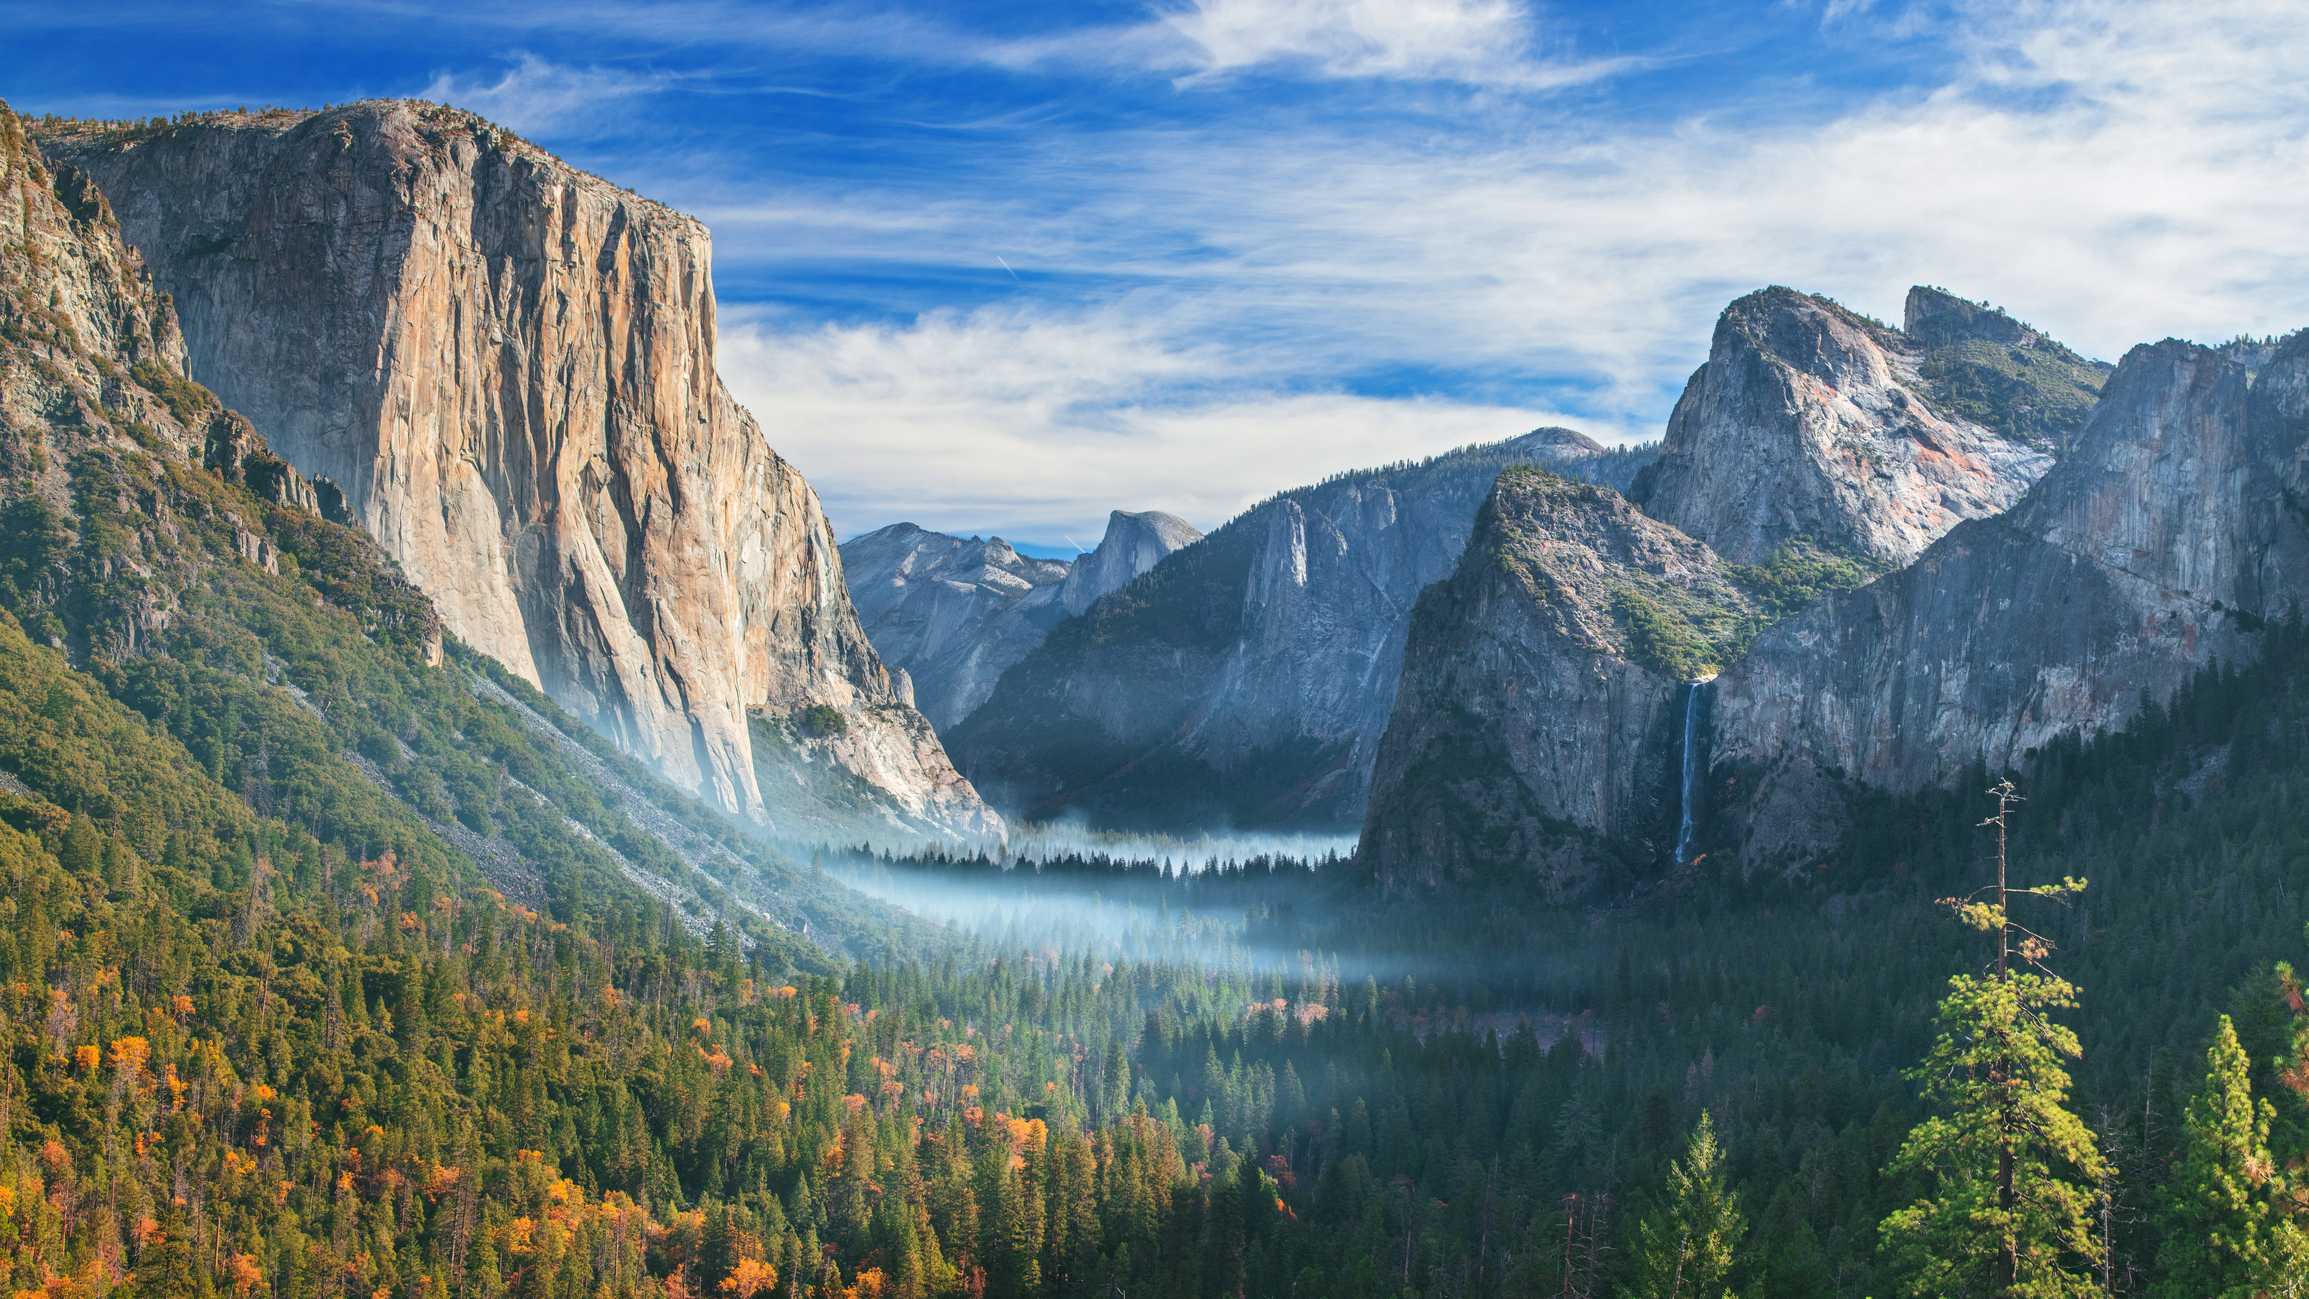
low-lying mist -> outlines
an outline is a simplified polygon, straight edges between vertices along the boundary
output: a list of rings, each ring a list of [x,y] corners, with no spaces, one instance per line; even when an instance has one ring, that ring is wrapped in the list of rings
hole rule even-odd
[[[1314,832],[1205,830],[1171,834],[1130,833],[1095,829],[1072,822],[1034,824],[1015,829],[1009,839],[1007,856],[1014,863],[1039,863],[1094,856],[1159,865],[1173,871],[1198,872],[1216,866],[1236,866],[1262,860],[1297,862],[1316,868],[1351,857],[1357,845],[1357,835],[1343,832]]]
[[[1153,837],[1056,832],[1038,834],[1009,856],[883,856],[856,852],[823,854],[818,859],[831,877],[864,895],[997,948],[1094,957],[1110,961],[1189,968],[1213,974],[1272,975],[1311,987],[1465,973],[1464,959],[1403,950],[1376,950],[1343,939],[1362,930],[1353,913],[1366,900],[1343,875],[1342,836],[1244,835]],[[1272,851],[1285,844],[1320,849],[1314,856]],[[1135,857],[1119,852],[1128,845],[1142,849]]]

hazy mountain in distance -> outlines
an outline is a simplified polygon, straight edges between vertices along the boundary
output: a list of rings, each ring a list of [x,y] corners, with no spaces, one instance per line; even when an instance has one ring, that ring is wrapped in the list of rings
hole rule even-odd
[[[1038,646],[1051,627],[1140,575],[1202,534],[1184,521],[1166,513],[1114,511],[1098,547],[1069,561],[1024,556],[1001,538],[955,537],[899,522],[852,539],[841,546],[845,573],[862,623],[884,661],[909,675],[916,705],[943,731],[957,725],[989,696],[1002,672]]]
[[[966,770],[999,803],[1036,818],[1075,813],[1108,823],[1354,826],[1359,822],[1373,755],[1393,698],[1410,611],[1422,588],[1452,571],[1495,476],[1508,465],[1535,464],[1602,481],[1627,481],[1649,452],[1607,449],[1571,430],[1552,428],[1419,461],[1349,473],[1267,499],[1051,632],[1039,647],[1006,672],[986,702],[948,736]]]

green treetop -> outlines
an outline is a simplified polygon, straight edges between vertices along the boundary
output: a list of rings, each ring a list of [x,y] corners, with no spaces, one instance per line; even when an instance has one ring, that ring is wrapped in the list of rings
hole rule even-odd
[[[2249,1061],[2229,1017],[2222,1015],[2207,1055],[2208,1070],[2202,1089],[2191,1099],[2185,1115],[2183,1152],[2171,1186],[2154,1295],[2159,1299],[2249,1299],[2287,1293],[2286,1282],[2309,1276],[2309,1237],[2282,1213],[2283,1186],[2268,1144],[2275,1109],[2252,1095]]]
[[[1962,923],[1996,938],[1996,958],[1985,975],[1955,975],[1938,1009],[1936,1038],[1921,1065],[1910,1072],[1937,1113],[1911,1130],[1892,1162],[1892,1173],[1922,1177],[1931,1187],[1923,1197],[1886,1217],[1880,1239],[1907,1294],[1915,1296],[1995,1296],[1999,1299],[2055,1299],[2099,1293],[2094,1271],[2103,1249],[2090,1228],[2098,1184],[2108,1170],[2092,1132],[2068,1107],[2071,1079],[2064,1062],[2082,1056],[2077,1036],[2050,1015],[2076,1006],[2076,988],[2044,967],[2052,944],[2013,920],[2009,908],[2015,895],[2061,899],[2083,891],[2082,880],[2019,888],[2008,883],[2007,831],[2016,791],[2005,781],[1990,791],[1999,811],[1984,823],[1996,830],[1996,882],[1968,897],[1943,899]]]
[[[1748,1228],[1735,1193],[1727,1187],[1722,1153],[1710,1115],[1703,1111],[1682,1158],[1669,1164],[1665,1201],[1639,1225],[1633,1294],[1641,1299],[1731,1299],[1728,1283],[1737,1249]]]

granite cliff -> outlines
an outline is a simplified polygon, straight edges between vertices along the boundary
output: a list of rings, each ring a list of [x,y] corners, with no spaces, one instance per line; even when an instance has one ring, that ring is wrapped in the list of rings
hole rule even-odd
[[[1404,637],[1420,590],[1453,571],[1494,479],[1507,465],[1538,464],[1572,475],[1625,481],[1645,453],[1612,452],[1567,429],[1546,429],[1420,462],[1349,474],[1270,498],[1052,630],[1041,645],[1005,673],[989,698],[949,737],[965,768],[991,798],[1040,818],[1075,813],[1108,823],[1350,826],[1360,822],[1373,760],[1402,669]]]
[[[1391,720],[1379,748],[1359,854],[1385,887],[1460,885],[1509,877],[1557,900],[1581,893],[1603,871],[1648,863],[1666,854],[1676,830],[1676,767],[1691,679],[1713,672],[1718,647],[1735,643],[1761,610],[1739,572],[1703,544],[1638,512],[1618,493],[1522,466],[1501,472],[1454,574],[1419,597]]]
[[[210,114],[155,127],[64,125],[45,134],[47,155],[94,178],[181,318],[190,372],[251,418],[290,463],[321,480],[432,598],[448,628],[683,784],[795,834],[883,827],[911,832],[982,831],[998,825],[866,639],[843,583],[839,553],[814,493],[725,392],[714,369],[715,315],[708,234],[700,223],[580,171],[472,115],[424,102],[372,102],[312,113]]]
[[[1132,512],[1112,511],[1101,541],[1093,550],[1075,557],[1060,588],[1060,603],[1068,615],[1081,615],[1100,599],[1128,584],[1176,551],[1201,539],[1204,534],[1181,518],[1159,511]]]
[[[1855,561],[1779,542],[1769,565],[1720,562],[1705,545],[1616,505],[1530,474],[1506,474],[1457,574],[1421,599],[1395,714],[1379,762],[1361,848],[1366,867],[1391,886],[1510,881],[1558,898],[1631,882],[1724,852],[1744,872],[1810,867],[1837,848],[1864,793],[1917,794],[1984,772],[2020,772],[2048,744],[2112,732],[2216,665],[2254,659],[2270,626],[2299,620],[2309,585],[2309,332],[2279,343],[2210,348],[2172,340],[2134,349],[2108,380],[2086,425],[2064,437],[2060,459],[2008,512],[1959,522],[1910,564],[1875,577]]]
[[[1390,886],[1510,879],[1561,898],[1698,860],[1723,837],[1702,809],[1730,792],[1710,785],[1711,752],[1777,756],[1819,740],[1836,749],[1811,715],[1762,725],[1739,693],[1752,650],[1832,678],[1851,644],[1779,650],[1800,633],[1766,630],[1881,576],[1873,591],[1939,579],[1902,568],[1992,521],[2092,436],[2084,429],[2106,372],[2002,313],[1932,288],[1911,290],[1898,332],[1820,298],[1774,288],[1732,302],[1718,322],[1709,357],[1678,402],[1658,459],[1634,480],[1629,502],[1520,473],[1505,476],[1456,575],[1421,600],[1362,835],[1363,864]],[[1807,676],[1781,690],[1790,708],[1821,705],[1827,682]],[[2017,632],[2051,654],[2070,649],[2054,627]],[[1889,725],[1865,702],[1840,721],[1853,726]],[[1898,647],[1881,657],[1887,672],[1907,661]],[[2082,722],[2055,709],[2052,732]]]
[[[1977,767],[2010,771],[2056,737],[2104,733],[2132,719],[2144,700],[2162,701],[2217,660],[2233,664],[2257,655],[2261,627],[2298,616],[2309,593],[2309,333],[2274,347],[2214,349],[2174,340],[2134,348],[2111,379],[2091,420],[2059,464],[2008,514],[1958,526],[1907,569],[1827,603],[1767,633],[1718,683],[1712,780],[1727,791],[1728,822],[1719,833],[1752,864],[1802,863],[1836,842],[1851,784],[1903,793],[1943,784]]]
[[[1070,561],[1025,557],[1002,539],[958,538],[901,522],[855,538],[841,545],[845,573],[862,623],[884,660],[910,676],[916,706],[942,730],[958,725],[989,696],[1001,674],[1035,648],[1054,625],[1145,572],[1170,553],[1202,537],[1192,526],[1168,514],[1114,511],[1097,548]]]
[[[1671,415],[1658,460],[1633,486],[1630,494],[1648,513],[1710,544],[1729,560],[1761,564],[1798,540],[1886,567],[1904,565],[1957,522],[2001,513],[2044,473],[2090,408],[2103,371],[2016,321],[1938,290],[1919,287],[1908,294],[1905,330],[1895,331],[1824,299],[1779,287],[1732,302],[1717,322],[1708,360],[1693,376]]]

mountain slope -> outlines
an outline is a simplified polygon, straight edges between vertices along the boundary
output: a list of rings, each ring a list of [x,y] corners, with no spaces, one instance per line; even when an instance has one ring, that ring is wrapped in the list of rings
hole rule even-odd
[[[1371,765],[1392,702],[1412,606],[1422,588],[1452,571],[1498,471],[1511,464],[1540,464],[1571,475],[1624,473],[1630,460],[1568,430],[1544,429],[1506,442],[1470,448],[1419,463],[1354,473],[1278,495],[1246,512],[1052,632],[1039,648],[1005,673],[988,701],[949,737],[967,772],[995,799],[1037,818],[1079,813],[1101,821],[1175,826],[1200,823],[1353,825],[1360,822]]]
[[[988,697],[1002,672],[1028,654],[1060,619],[1080,612],[1202,535],[1185,522],[1167,514],[1114,512],[1098,547],[1070,562],[1024,557],[1001,539],[957,538],[901,522],[855,538],[842,545],[843,564],[861,622],[884,660],[909,675],[917,707],[942,730],[957,726]]]
[[[146,285],[100,193],[67,166],[47,168],[1,111],[1,182],[16,196],[0,222],[0,416],[0,607],[21,629],[24,670],[68,676],[75,690],[143,717],[143,740],[181,748],[219,789],[249,804],[239,815],[279,821],[358,860],[386,848],[561,917],[626,913],[636,922],[731,928],[764,953],[822,966],[825,957],[797,934],[811,922],[835,946],[871,943],[859,901],[813,882],[623,758],[606,757],[592,779],[572,774],[550,704],[516,705],[467,650],[447,647],[435,609],[361,533],[321,518],[313,486],[270,452],[250,424],[181,372],[182,346],[167,304]],[[34,770],[47,756],[32,743],[0,761],[25,791],[69,808],[81,797],[75,768]],[[114,815],[140,815],[123,786]]]
[[[447,628],[686,786],[801,835],[829,794],[848,793],[858,825],[918,833],[991,828],[995,823],[900,692],[855,621],[832,536],[813,492],[725,392],[714,370],[715,323],[708,236],[701,224],[574,169],[479,118],[435,105],[378,101],[315,113],[212,114],[148,128],[70,124],[47,133],[47,152],[95,177],[182,317],[190,371],[251,417],[286,459],[325,484],[434,600]]]
[[[1693,375],[1671,417],[1658,460],[1630,490],[1643,509],[1741,563],[1765,563],[1790,542],[1803,542],[1879,565],[1904,565],[1956,523],[2005,510],[2043,473],[2090,408],[2104,371],[2007,317],[1930,288],[1910,291],[1905,331],[1894,331],[1822,298],[1773,287],[1732,302],[1717,323],[1708,361]]]
[[[1559,901],[1583,890],[1619,856],[1638,863],[1659,858],[1674,832],[1680,728],[1693,675],[1714,671],[1715,656],[1758,616],[1758,603],[1710,548],[1636,511],[1620,494],[1523,466],[1502,471],[1454,575],[1423,593],[1411,623],[1403,676],[1376,764],[1358,859],[1387,889],[1516,879]]]
[[[2107,733],[2219,661],[2233,664],[2259,654],[2262,626],[2298,617],[2309,586],[2309,333],[2253,355],[2173,341],[2134,348],[2113,376],[2091,421],[2062,460],[2011,512],[1955,528],[1912,566],[1772,630],[1719,683],[1715,782],[1739,785],[1738,823],[1724,829],[1759,861],[1808,859],[1841,836],[1848,782],[1905,793],[1951,781],[1977,766],[2006,771],[2058,737]]]

